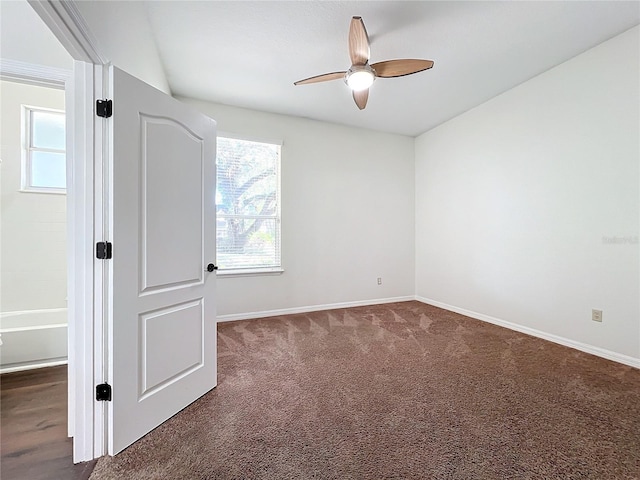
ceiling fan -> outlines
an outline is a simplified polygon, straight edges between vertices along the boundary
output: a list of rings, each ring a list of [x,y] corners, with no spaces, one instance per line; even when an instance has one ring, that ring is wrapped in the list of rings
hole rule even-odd
[[[342,78],[352,91],[354,100],[360,110],[365,108],[368,100],[369,88],[376,78],[388,78],[404,76],[420,72],[432,68],[435,63],[430,60],[408,59],[390,60],[369,64],[370,49],[368,35],[362,17],[354,16],[351,21],[349,35],[349,53],[352,64],[349,70],[322,74],[294,82],[294,85],[300,85],[323,82]]]

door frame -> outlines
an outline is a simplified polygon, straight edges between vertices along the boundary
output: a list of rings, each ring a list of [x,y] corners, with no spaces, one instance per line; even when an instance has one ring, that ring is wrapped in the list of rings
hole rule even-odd
[[[95,127],[94,98],[104,98],[106,85],[102,73],[104,66],[109,64],[109,59],[99,47],[95,38],[72,0],[27,0],[31,6],[74,59],[73,77],[66,90],[67,131],[68,258],[69,356],[69,402],[68,430],[73,439],[73,463],[95,459],[107,453],[106,430],[106,405],[94,399],[95,386],[106,379],[105,334],[104,310],[106,306],[107,270],[94,256],[95,242],[104,240],[105,224],[104,214],[106,205],[104,195],[108,190],[103,183],[110,180],[102,176],[107,164],[103,150],[106,131]]]

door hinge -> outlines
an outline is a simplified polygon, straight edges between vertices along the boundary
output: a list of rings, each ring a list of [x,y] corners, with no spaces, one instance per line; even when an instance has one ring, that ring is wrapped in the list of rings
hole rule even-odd
[[[112,397],[112,388],[108,383],[104,383],[96,386],[96,401],[111,401]]]
[[[109,242],[98,242],[96,245],[96,257],[99,259],[112,259],[112,244]]]
[[[96,100],[96,112],[97,116],[101,117],[108,118],[112,116],[112,100]]]

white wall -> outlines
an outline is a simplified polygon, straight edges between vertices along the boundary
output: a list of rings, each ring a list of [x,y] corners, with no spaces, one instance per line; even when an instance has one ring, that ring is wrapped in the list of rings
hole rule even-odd
[[[0,206],[0,253],[1,265],[0,288],[0,312],[66,308],[66,195],[20,192],[21,182],[21,104],[64,110],[64,91],[30,85],[0,81],[1,104],[0,155],[0,183],[1,187]]]
[[[165,75],[164,70],[150,25],[144,3],[139,1],[73,1],[91,31],[96,38],[100,53],[106,54],[108,58],[114,65],[166,93],[170,93],[170,89]]]
[[[639,182],[640,135],[639,112],[639,27],[634,28],[416,138],[416,294],[423,300],[480,314],[628,357],[640,359]],[[603,323],[591,321],[591,308],[604,310]],[[606,243],[610,237],[620,237],[619,243]]]
[[[31,64],[72,70],[73,62],[70,56],[36,13],[26,0],[17,0],[13,1],[0,1],[0,58],[13,60]]]
[[[219,131],[242,135],[250,139],[282,140],[282,258],[285,271],[282,275],[233,278],[218,277],[218,315],[225,315],[365,301],[410,296],[414,295],[414,194],[413,189],[414,159],[413,138],[381,133],[304,119],[253,111],[181,98],[217,121]],[[376,277],[383,277],[383,285],[377,286]]]

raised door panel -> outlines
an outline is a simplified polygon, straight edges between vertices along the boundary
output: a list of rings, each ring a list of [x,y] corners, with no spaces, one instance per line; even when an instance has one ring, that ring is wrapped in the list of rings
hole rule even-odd
[[[204,254],[203,249],[203,199],[204,157],[203,140],[184,126],[170,119],[140,115],[141,129],[142,153],[140,157],[141,165],[141,248],[141,294],[148,294],[161,289],[169,289],[201,283],[203,279]]]

